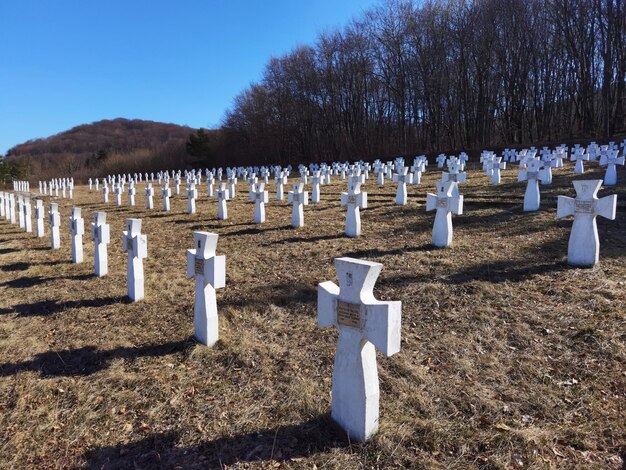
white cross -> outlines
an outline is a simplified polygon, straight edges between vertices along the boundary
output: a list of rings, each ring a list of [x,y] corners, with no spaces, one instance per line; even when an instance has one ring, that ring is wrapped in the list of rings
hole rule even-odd
[[[22,229],[26,228],[25,227],[24,215],[24,211],[23,207],[24,203],[23,195],[21,193],[17,195],[17,200],[18,226]]]
[[[24,197],[24,202],[23,206],[24,212],[24,228],[27,233],[32,233],[32,214],[31,201],[30,196],[26,195]]]
[[[288,183],[288,181],[287,177],[283,171],[281,171],[280,174],[275,177],[276,189],[276,199],[282,201],[284,198],[284,191],[283,186]]]
[[[236,190],[237,178],[233,175],[228,179],[229,187],[229,199],[234,199],[236,195]]]
[[[268,203],[268,191],[265,190],[265,183],[258,183],[253,186],[252,194],[255,202],[254,223],[259,224],[265,222],[265,203]]]
[[[215,289],[225,287],[225,256],[215,256],[218,234],[205,232],[194,232],[194,249],[187,249],[187,278],[195,277],[196,282],[194,308],[194,326],[195,336],[198,341],[208,346],[214,345],[219,337],[217,306]]]
[[[56,249],[60,248],[60,216],[57,203],[51,203],[49,211],[49,220],[51,235],[51,248]]]
[[[435,220],[433,225],[432,236],[432,244],[441,248],[448,246],[452,243],[453,236],[452,213],[461,215],[463,208],[463,196],[458,194],[457,183],[452,181],[442,182],[436,182],[437,194],[428,193],[426,209],[428,211],[436,210]],[[455,196],[455,188],[457,190]]]
[[[216,198],[218,202],[218,220],[226,220],[228,217],[227,202],[230,198],[230,191],[225,188],[225,183],[220,183],[216,192]]]
[[[40,238],[45,235],[44,226],[44,208],[42,199],[37,199],[35,203],[35,209],[36,231],[36,237]]]
[[[154,188],[153,188],[151,183],[148,183],[145,190],[146,200],[146,208],[149,209],[153,209],[154,205],[153,202],[154,192]]]
[[[398,183],[395,205],[407,205],[407,194],[406,183],[412,183],[412,179],[413,175],[408,172],[408,167],[398,167],[398,173],[393,175],[393,181]]]
[[[134,182],[131,180],[129,184],[128,193],[129,199],[129,203],[130,207],[135,205],[135,201],[136,189],[134,185]]]
[[[617,195],[611,195],[598,199],[597,194],[602,185],[602,180],[577,180],[573,182],[576,193],[576,199],[564,196],[558,196],[557,205],[557,219],[573,215],[574,219],[568,245],[568,261],[570,265],[591,267],[599,262],[599,238],[595,219],[598,215],[614,221],[616,214]]]
[[[187,210],[188,214],[194,214],[196,211],[196,207],[195,200],[197,197],[197,191],[196,187],[194,183],[190,183],[190,184],[187,190],[188,208]]]
[[[163,210],[165,211],[169,211],[170,209],[170,204],[171,190],[169,186],[166,186],[161,189],[161,194],[163,198]]]
[[[143,259],[147,258],[147,236],[141,233],[141,219],[126,219],[126,226],[127,230],[123,232],[123,251],[128,253],[127,277],[128,297],[135,302],[144,298],[144,280]]]
[[[518,181],[527,181],[527,185],[525,193],[523,211],[535,211],[539,209],[540,205],[540,198],[539,181],[543,182],[547,180],[547,175],[542,161],[533,158],[526,162],[526,169],[518,172]]]
[[[610,150],[607,155],[602,155],[599,162],[600,166],[607,166],[607,167],[604,179],[604,185],[617,185],[617,178],[616,165],[620,165],[624,166],[625,162],[625,156],[618,157],[618,150]]]
[[[401,318],[401,301],[379,301],[374,298],[373,289],[383,264],[349,258],[336,258],[335,262],[339,286],[329,281],[318,284],[318,327],[336,326],[340,332],[335,357],[332,384],[332,417],[347,432],[351,439],[358,441],[366,441],[377,431],[379,419],[379,385],[376,361],[376,348],[389,357],[400,350]]]
[[[304,219],[303,206],[308,204],[308,192],[304,190],[304,183],[293,183],[293,191],[288,191],[288,201],[292,206],[292,227],[296,228],[304,226]]]
[[[349,178],[348,192],[341,192],[341,206],[347,206],[346,222],[345,227],[345,232],[348,237],[358,237],[361,233],[360,208],[367,208],[367,193],[360,191],[361,182],[359,178]]]
[[[501,170],[506,169],[506,162],[503,162],[501,157],[495,157],[489,164],[490,169],[491,167],[492,173],[492,184],[496,185],[501,183]]]
[[[91,238],[94,242],[95,247],[94,260],[94,271],[96,276],[101,277],[108,273],[108,259],[107,246],[110,242],[110,228],[108,224],[106,224],[106,212],[94,212],[94,221],[91,225]]]
[[[572,149],[572,154],[570,158],[571,161],[576,161],[575,165],[574,174],[584,174],[584,166],[583,161],[589,161],[589,155],[584,153],[584,149],[581,148],[576,150]]]
[[[82,237],[84,233],[84,220],[81,216],[81,208],[77,207],[73,207],[71,211],[71,215],[69,219],[69,225],[72,242],[72,262],[76,264],[83,262],[83,246]]]

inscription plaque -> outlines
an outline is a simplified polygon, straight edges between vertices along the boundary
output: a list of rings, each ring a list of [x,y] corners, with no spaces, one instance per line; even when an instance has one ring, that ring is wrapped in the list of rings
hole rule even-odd
[[[536,171],[528,171],[527,174],[527,179],[538,179],[538,172]]]
[[[343,325],[352,327],[357,328],[361,328],[360,306],[356,304],[352,304],[337,300],[337,322],[339,325]]]
[[[453,182],[457,182],[458,178],[458,174],[449,174],[448,180]]]
[[[195,274],[198,275],[203,275],[204,273],[204,262],[205,260],[201,258],[196,258],[195,261]]]
[[[356,197],[354,196],[349,196],[348,199],[348,203],[351,204],[356,204]]]
[[[447,208],[447,198],[438,198],[437,201],[436,207],[439,208]]]
[[[575,212],[582,213],[593,213],[593,201],[580,201],[576,200],[575,203]]]

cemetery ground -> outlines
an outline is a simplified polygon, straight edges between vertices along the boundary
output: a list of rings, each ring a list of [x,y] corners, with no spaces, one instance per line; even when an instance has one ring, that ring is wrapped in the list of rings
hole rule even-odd
[[[394,206],[396,184],[377,188],[373,174],[362,188],[368,192],[369,208],[361,211],[363,235],[353,240],[344,236],[345,208],[339,207],[339,194],[347,185],[335,175],[331,186],[321,186],[321,203],[304,207],[305,227],[291,229],[291,206],[276,200],[272,181],[265,224],[253,225],[254,204],[248,200],[248,184],[238,183],[236,200],[228,202],[229,220],[218,221],[216,199],[207,200],[205,182],[198,189],[197,214],[187,215],[184,195],[172,197],[172,212],[165,213],[157,190],[154,210],[145,210],[144,183],[138,184],[136,207],[102,203],[102,194],[77,186],[73,201],[60,199],[62,248],[49,249],[49,226],[41,240],[2,220],[0,227],[0,465],[6,468],[153,468],[157,467],[204,468],[539,468],[622,469],[626,443],[626,177],[620,168],[618,187],[601,189],[599,196],[618,193],[617,220],[598,219],[601,263],[593,269],[570,268],[565,261],[572,218],[555,221],[557,194],[574,196],[572,164],[556,170],[552,186],[543,186],[540,212],[521,212],[525,183],[517,183],[517,169],[503,170],[503,184],[494,187],[481,170],[471,170],[459,191],[465,196],[463,216],[453,216],[454,246],[438,250],[430,244],[434,213],[425,212],[425,192],[432,192],[440,175],[432,163],[419,186],[408,185],[409,205]],[[360,445],[349,441],[330,419],[331,376],[338,331],[317,328],[317,283],[329,280],[337,282],[333,259],[344,255],[384,263],[374,292],[379,300],[402,300],[402,351],[388,359],[378,354],[380,386],[380,431],[371,441]],[[186,278],[186,252],[195,229],[219,233],[217,254],[226,255],[226,287],[217,293],[221,341],[212,349],[193,341],[194,280]],[[135,304],[126,301],[126,254],[122,252],[122,232],[126,217],[142,218],[149,245],[145,268],[145,299]],[[93,274],[93,245],[88,234],[94,210],[106,210],[111,229],[108,276],[97,279]],[[84,264],[71,265],[68,219],[72,205],[82,206],[86,226]],[[592,163],[579,179],[601,178],[605,172]]]

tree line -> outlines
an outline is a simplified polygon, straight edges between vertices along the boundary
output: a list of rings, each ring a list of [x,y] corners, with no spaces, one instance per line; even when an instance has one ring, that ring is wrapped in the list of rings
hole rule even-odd
[[[297,47],[286,55],[269,59],[261,80],[241,92],[227,112],[220,133],[214,136],[210,153],[217,164],[284,163],[370,158],[400,154],[406,155],[451,149],[466,149],[580,138],[607,138],[624,131],[626,98],[626,3],[622,0],[495,0],[414,2],[398,0],[388,1],[360,15],[343,28],[320,34],[314,44]]]

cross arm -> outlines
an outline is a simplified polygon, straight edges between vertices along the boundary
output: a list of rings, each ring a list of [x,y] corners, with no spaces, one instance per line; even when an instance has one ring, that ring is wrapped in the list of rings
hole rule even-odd
[[[595,214],[608,219],[614,220],[616,216],[616,211],[617,195],[614,194],[600,198],[596,201],[595,208]]]
[[[566,217],[575,214],[575,199],[570,197],[564,196],[559,195],[557,201],[557,213],[556,218],[558,219]]]
[[[427,196],[426,205],[426,210],[429,211],[435,210],[437,206],[437,195],[431,193],[427,193],[426,198]]]
[[[336,325],[336,303],[339,296],[340,288],[336,284],[331,281],[327,281],[318,284],[318,327],[322,328],[325,327]]]
[[[401,301],[375,301],[365,305],[366,317],[365,336],[371,342],[386,356],[390,356],[400,351],[401,327]]]

